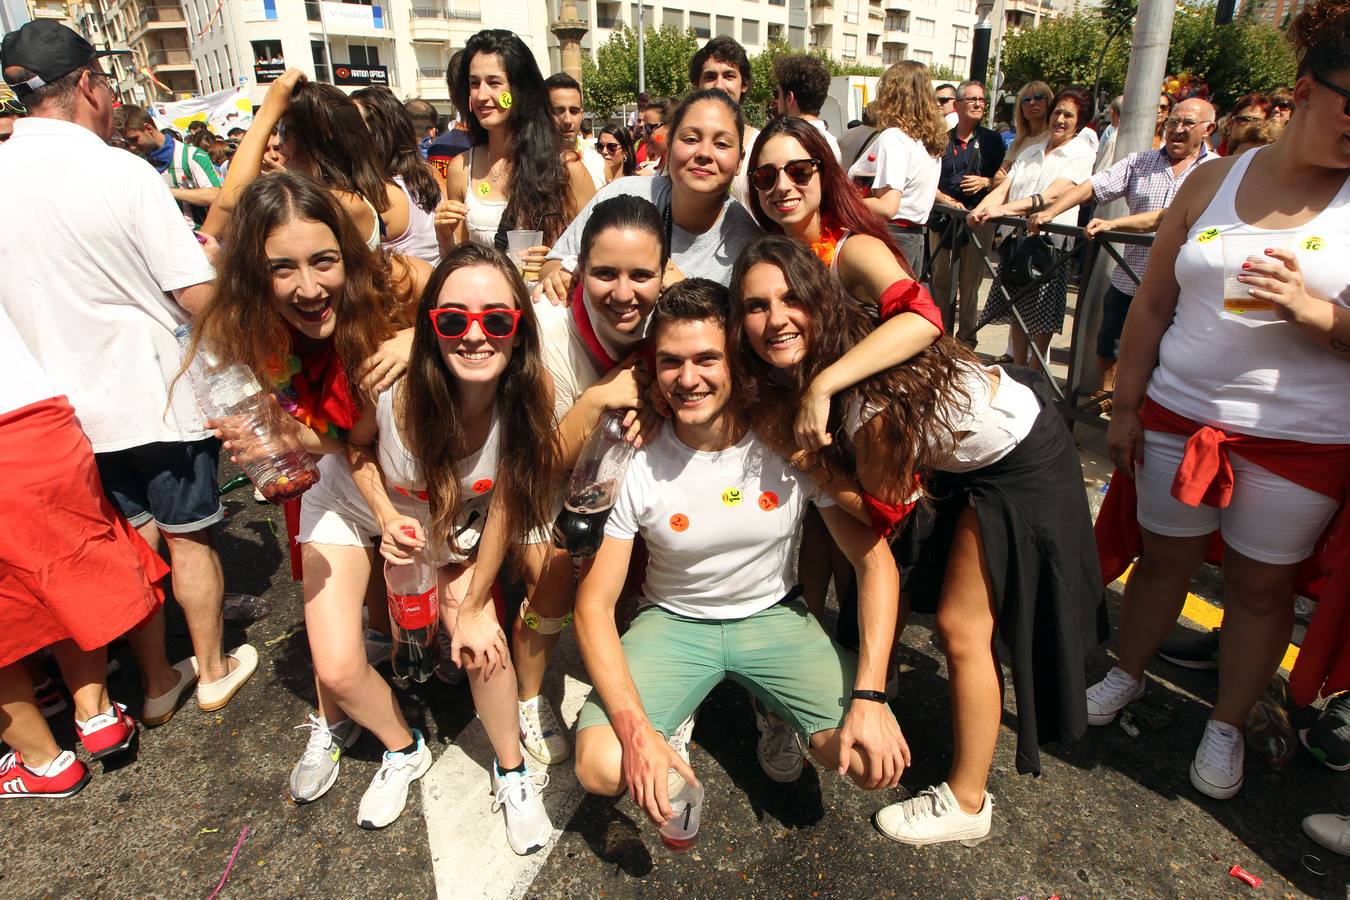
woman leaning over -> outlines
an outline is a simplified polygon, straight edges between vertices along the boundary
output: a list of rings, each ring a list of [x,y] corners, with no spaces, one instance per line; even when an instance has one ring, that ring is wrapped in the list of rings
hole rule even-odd
[[[1117,470],[1097,529],[1105,576],[1114,577],[1139,550],[1121,608],[1119,664],[1087,692],[1089,721],[1104,725],[1145,692],[1144,668],[1180,613],[1191,574],[1220,541],[1225,590],[1217,698],[1189,771],[1195,789],[1219,800],[1233,797],[1243,785],[1243,721],[1280,663],[1291,633],[1296,577],[1344,500],[1350,473],[1350,412],[1343,389],[1350,372],[1350,278],[1343,263],[1350,235],[1350,2],[1320,0],[1303,9],[1288,32],[1297,54],[1296,113],[1276,143],[1202,166],[1184,183],[1157,233],[1150,265],[1125,325],[1108,442]]]
[[[518,35],[504,30],[481,30],[466,43],[454,86],[456,107],[464,112],[474,145],[448,164],[446,198],[437,211],[436,223],[443,253],[466,240],[507,252],[507,230],[536,230],[542,232],[544,244],[531,249],[526,269],[535,271],[545,252],[594,193],[594,183],[576,152],[562,150],[560,136],[549,114],[548,95],[535,58]]]

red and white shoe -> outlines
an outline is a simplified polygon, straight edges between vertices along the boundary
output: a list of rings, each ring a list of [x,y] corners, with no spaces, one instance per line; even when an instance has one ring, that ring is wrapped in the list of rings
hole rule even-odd
[[[115,702],[108,713],[97,715],[84,722],[76,720],[77,732],[84,747],[88,752],[91,762],[128,749],[135,740],[137,732],[137,722],[126,713],[126,706]]]
[[[18,751],[13,751],[0,759],[0,799],[17,798],[67,798],[77,793],[90,781],[91,775],[85,764],[78,760],[72,751],[64,751],[47,766],[43,774],[39,774],[24,764]]]

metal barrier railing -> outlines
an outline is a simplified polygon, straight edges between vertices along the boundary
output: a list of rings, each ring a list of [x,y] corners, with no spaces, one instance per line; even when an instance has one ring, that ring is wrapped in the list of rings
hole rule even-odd
[[[1126,245],[1151,246],[1154,235],[1105,230],[1088,241],[1082,227],[1049,223],[1038,226],[1039,233],[1064,236],[1069,239],[1063,246],[1054,246],[1055,264],[1042,277],[1010,294],[997,277],[996,255],[993,246],[981,242],[979,233],[966,222],[967,209],[936,202],[931,214],[943,216],[944,224],[929,231],[942,234],[942,243],[950,248],[937,251],[952,253],[951,273],[946,297],[938,297],[932,286],[932,265],[933,247],[929,246],[921,279],[927,283],[942,311],[947,332],[952,334],[956,323],[957,295],[960,283],[961,243],[968,240],[979,251],[976,256],[993,282],[992,290],[1002,290],[1009,301],[1014,326],[1020,329],[1060,401],[1066,418],[1105,428],[1106,420],[1100,415],[1081,411],[1076,407],[1083,377],[1080,351],[1085,341],[1095,343],[1095,330],[1088,325],[1100,317],[1086,314],[1100,305],[1110,277],[1110,265],[1098,265],[1099,256],[1104,253],[1138,286],[1144,273],[1135,271],[1126,261],[1119,248]],[[1031,337],[1016,302],[1059,275],[1061,267],[1071,264],[1069,258],[1085,249],[1071,335],[1069,373],[1063,389],[1050,372],[1048,361]],[[1012,234],[1020,236],[1027,232],[1027,219],[1007,216],[987,220],[993,225],[1012,229]]]

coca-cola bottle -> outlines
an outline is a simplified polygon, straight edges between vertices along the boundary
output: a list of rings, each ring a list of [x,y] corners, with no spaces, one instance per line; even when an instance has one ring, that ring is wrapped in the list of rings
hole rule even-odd
[[[245,366],[238,364],[223,364],[203,345],[199,345],[186,371],[194,396],[203,415],[234,433],[244,433],[252,436],[245,446],[235,448],[234,455],[242,460],[242,469],[266,500],[276,504],[297,498],[319,480],[319,471],[311,456],[277,418],[276,407],[266,404],[267,394]],[[183,324],[174,332],[184,353],[190,338],[189,326]]]
[[[564,508],[556,520],[555,545],[568,550],[571,555],[583,558],[593,556],[600,547],[605,524],[634,453],[633,445],[625,441],[624,411],[606,411],[589,437],[576,462],[566,494]]]
[[[437,571],[424,549],[410,551],[412,564],[397,564],[386,562],[384,570],[393,648],[391,663],[395,684],[404,688],[411,682],[424,683],[432,676],[436,663],[435,636],[438,620]],[[416,532],[411,526],[405,526],[401,529],[407,537],[416,538]]]

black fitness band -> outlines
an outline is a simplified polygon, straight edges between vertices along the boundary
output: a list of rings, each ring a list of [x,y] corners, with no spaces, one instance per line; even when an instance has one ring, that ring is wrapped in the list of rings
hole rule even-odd
[[[884,691],[866,690],[853,690],[850,695],[851,699],[860,700],[867,700],[882,703],[884,704],[888,702]]]

